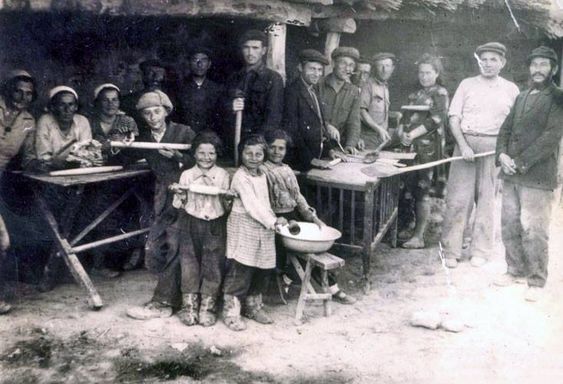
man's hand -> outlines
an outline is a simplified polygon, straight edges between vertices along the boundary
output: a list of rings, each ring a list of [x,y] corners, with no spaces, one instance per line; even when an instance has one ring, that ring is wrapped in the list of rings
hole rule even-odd
[[[360,138],[358,141],[357,146],[358,150],[363,151],[365,148],[365,142],[364,140]]]
[[[233,101],[232,108],[234,112],[243,111],[244,109],[244,98],[235,98]]]
[[[389,133],[389,132],[383,129],[378,132],[380,136],[383,141],[388,141],[392,138],[391,137]]]
[[[474,160],[474,152],[471,147],[467,146],[469,145],[465,145],[462,147],[460,147],[461,154],[464,160],[468,162],[473,162]]]
[[[358,153],[357,149],[351,146],[347,146],[343,149],[345,149],[346,153],[353,155],[356,155]]]
[[[409,133],[403,132],[400,137],[401,144],[404,146],[408,146],[412,145],[412,141],[413,141]]]
[[[333,149],[329,151],[329,156],[331,159],[332,160],[337,159],[337,158],[342,160],[343,162],[347,162],[348,160],[348,159],[345,153],[338,151],[337,151]]]
[[[502,172],[508,175],[514,175],[517,171],[516,165],[514,162],[514,160],[504,153],[499,154],[499,161],[501,164]]]
[[[337,128],[332,125],[328,123],[326,124],[327,132],[329,138],[337,142],[340,142],[340,133]]]
[[[330,166],[328,166],[327,162],[316,158],[313,158],[310,163],[313,167],[321,169],[330,169]]]

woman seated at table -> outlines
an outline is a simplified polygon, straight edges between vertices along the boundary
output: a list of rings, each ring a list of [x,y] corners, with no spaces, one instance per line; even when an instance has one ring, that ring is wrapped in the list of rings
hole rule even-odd
[[[408,148],[412,147],[417,154],[415,160],[417,164],[425,163],[441,159],[443,155],[442,146],[442,139],[444,135],[444,127],[447,120],[447,111],[449,100],[447,90],[439,84],[439,76],[443,69],[440,58],[425,53],[417,63],[420,88],[409,95],[409,107],[403,107],[403,116],[398,131],[398,135],[403,146]],[[403,238],[407,237],[410,229],[414,228],[411,238],[401,245],[405,248],[416,249],[425,247],[424,234],[430,214],[429,191],[432,185],[436,168],[431,168],[407,174],[405,181],[405,187],[399,204],[400,208],[400,220],[408,226],[401,234]]]
[[[92,135],[90,125],[87,118],[77,113],[78,107],[78,95],[75,90],[67,86],[56,86],[49,91],[49,112],[41,116],[37,123],[37,129],[35,143],[35,150],[40,169],[45,170],[68,168],[73,166],[71,162],[67,161],[73,144],[77,142],[84,142],[92,139]]]
[[[135,120],[120,110],[120,89],[115,85],[108,82],[97,87],[94,91],[94,113],[89,117],[93,138],[103,144],[102,149],[105,164],[122,164],[126,163],[130,160],[123,155],[119,149],[112,149],[109,144],[111,140],[119,141],[132,142],[139,133]]]

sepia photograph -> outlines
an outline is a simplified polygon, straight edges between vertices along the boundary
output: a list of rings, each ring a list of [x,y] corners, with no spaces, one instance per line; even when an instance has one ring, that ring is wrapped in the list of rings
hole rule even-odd
[[[202,383],[207,384],[553,384],[563,382],[563,0],[0,0],[0,384]]]

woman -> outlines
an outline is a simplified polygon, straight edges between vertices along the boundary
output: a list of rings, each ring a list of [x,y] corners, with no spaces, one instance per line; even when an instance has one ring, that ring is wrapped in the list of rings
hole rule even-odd
[[[139,133],[135,120],[120,110],[120,90],[115,84],[107,83],[99,86],[94,90],[94,111],[89,118],[93,139],[102,143],[102,155],[105,164],[118,165],[124,165],[134,160],[126,156],[118,150],[112,149],[110,145],[110,140],[132,142]],[[93,190],[89,200],[92,205],[91,214],[94,216],[86,219],[91,221],[122,195],[130,186],[126,183],[119,183],[113,182],[100,185]],[[131,217],[130,211],[139,211],[134,207],[130,207],[124,203],[98,226],[95,231],[97,236],[111,236],[117,234],[121,228],[133,227],[137,224],[132,221],[138,221],[139,217]],[[91,274],[113,279],[119,275],[118,271],[107,268],[105,262],[105,253],[103,248],[93,250],[93,267]],[[140,260],[139,250],[135,250],[129,261],[124,264],[123,269],[131,269],[137,266],[135,261]],[[134,246],[128,241],[112,245],[112,251],[124,251]]]
[[[421,88],[409,95],[409,107],[403,108],[403,117],[398,132],[401,143],[404,147],[412,147],[417,154],[415,162],[421,164],[440,159],[443,155],[444,130],[447,119],[447,111],[449,100],[447,90],[439,84],[439,77],[443,69],[440,58],[425,53],[417,63],[418,69],[418,78]],[[415,220],[414,230],[411,238],[401,245],[405,248],[416,249],[425,247],[424,234],[430,213],[429,194],[437,168],[432,168],[409,174],[406,179],[401,204],[407,212],[402,218],[408,217],[410,224]]]

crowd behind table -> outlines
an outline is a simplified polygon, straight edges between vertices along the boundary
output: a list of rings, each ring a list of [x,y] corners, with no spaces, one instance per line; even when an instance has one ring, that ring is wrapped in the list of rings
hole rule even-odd
[[[48,111],[37,119],[28,112],[39,91],[32,74],[20,69],[7,74],[0,98],[0,169],[3,173],[15,164],[33,173],[104,163],[126,165],[144,158],[155,177],[152,226],[144,246],[146,268],[157,275],[157,285],[148,304],[128,310],[128,316],[139,320],[177,315],[185,325],[212,326],[216,322],[219,302],[223,301],[223,322],[235,332],[247,328],[242,316],[267,325],[273,321],[264,308],[262,297],[275,272],[286,288],[298,279],[286,259],[285,250],[275,235],[280,226],[304,220],[325,226],[302,195],[293,170],[329,169],[329,160],[346,160],[360,151],[378,151],[383,148],[416,153],[415,163],[422,164],[446,157],[447,132],[455,141],[454,154],[464,158],[450,167],[442,241],[448,267],[455,268],[461,260],[464,232],[471,232],[470,261],[476,268],[486,263],[493,249],[495,196],[500,175],[504,179],[502,231],[508,269],[495,283],[504,286],[525,279],[530,286],[525,299],[538,300],[546,281],[549,219],[557,185],[559,146],[563,110],[561,92],[551,81],[557,70],[557,56],[551,48],[539,47],[529,55],[530,88],[520,93],[517,86],[499,75],[506,62],[506,46],[493,41],[475,49],[480,74],[462,81],[452,99],[439,80],[444,68],[439,57],[425,53],[417,63],[419,87],[411,93],[398,114],[390,111],[389,85],[397,60],[395,54],[383,51],[367,59],[354,47],[337,47],[329,58],[310,48],[299,53],[298,77],[284,87],[281,75],[266,67],[267,34],[251,29],[238,40],[245,67],[232,74],[224,85],[209,80],[214,54],[206,47],[195,47],[190,53],[190,74],[174,93],[164,88],[166,70],[157,59],[141,63],[144,89],[123,96],[117,84],[102,83],[93,90],[94,107],[87,117],[77,112],[81,95],[64,84],[48,90]],[[424,235],[429,218],[431,194],[444,192],[447,176],[445,167],[413,172],[402,179],[399,221],[403,248],[425,248]],[[190,150],[115,148],[110,141],[192,145]],[[342,304],[354,304],[356,300],[339,288],[336,275],[328,276],[332,299]],[[9,232],[15,230],[0,220],[0,243],[3,256],[10,247]],[[237,151],[242,162],[232,177],[221,165]],[[105,267],[105,253],[95,255],[93,266],[107,277],[117,276]],[[96,213],[103,197],[113,192],[99,188],[87,204]],[[235,147],[237,113],[242,116],[240,146]],[[12,306],[0,300],[0,313],[7,313]],[[102,156],[83,159],[80,154],[90,151]],[[479,153],[496,150],[496,156],[474,157]],[[324,74],[324,67],[332,63],[332,73]],[[540,221],[533,213],[542,212]]]

